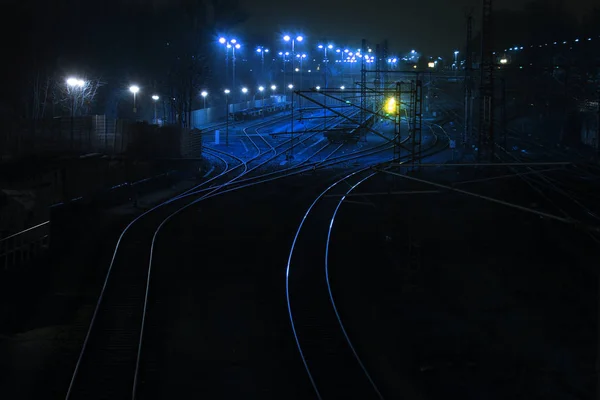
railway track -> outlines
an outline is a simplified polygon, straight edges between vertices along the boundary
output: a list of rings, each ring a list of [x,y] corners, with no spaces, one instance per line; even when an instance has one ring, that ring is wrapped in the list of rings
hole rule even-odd
[[[546,143],[541,143],[528,136],[524,132],[509,128],[507,138],[507,147],[496,143],[494,156],[500,162],[513,162],[522,163],[546,161],[567,160],[573,161],[571,165],[555,168],[534,167],[525,165],[520,167],[509,166],[508,168],[513,175],[528,185],[532,192],[536,193],[547,212],[555,213],[577,225],[585,224],[597,225],[600,220],[600,210],[595,207],[598,198],[593,195],[594,188],[592,182],[600,179],[599,175],[588,168],[587,160],[580,152],[571,149],[568,153],[551,146]],[[594,241],[600,244],[600,238],[592,232],[588,232]],[[454,113],[457,118],[457,124],[463,126],[460,116]],[[454,100],[454,104],[461,105],[461,103]],[[517,150],[511,149],[515,146]]]
[[[143,340],[154,249],[161,228],[171,219],[186,209],[206,199],[228,192],[297,174],[304,170],[297,170],[230,188],[235,181],[249,173],[248,164],[272,150],[259,151],[253,159],[245,161],[237,157],[216,149],[207,149],[209,153],[223,163],[224,169],[212,178],[150,209],[133,220],[121,233],[116,246],[97,302],[92,315],[79,356],[66,393],[66,399],[104,399],[135,398],[140,378],[140,368],[144,369],[145,376],[150,376],[155,369],[151,359],[140,365],[144,347]],[[342,161],[336,160],[318,167],[324,168]],[[358,159],[362,156],[359,151],[350,158]]]
[[[329,246],[332,240],[332,229],[338,212],[347,195],[377,174],[369,167],[364,167],[345,174],[334,182],[316,197],[302,218],[291,246],[286,267],[286,298],[290,323],[299,354],[317,399],[335,398],[383,399],[383,395],[375,379],[371,376],[353,344],[341,318],[332,289],[329,267]],[[428,157],[446,149],[449,142],[439,140],[438,135],[432,130],[434,140],[430,147],[422,153],[422,157]],[[407,156],[400,161],[405,163],[410,161]]]

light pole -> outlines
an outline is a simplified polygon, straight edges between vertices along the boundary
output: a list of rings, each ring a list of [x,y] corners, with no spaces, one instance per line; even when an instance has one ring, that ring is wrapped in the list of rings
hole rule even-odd
[[[278,54],[282,57],[283,63],[283,87],[282,85],[284,91],[283,95],[285,95],[286,79],[286,61],[287,55],[288,57],[290,53],[288,52],[279,52]]]
[[[259,86],[258,89],[261,94],[261,113],[264,119],[264,92],[265,88],[263,86]]]
[[[458,58],[459,51],[457,50],[455,51],[454,52],[454,65],[456,70],[458,70],[457,58]]]
[[[129,89],[130,91],[133,95],[133,112],[135,113],[137,112],[136,105],[136,96],[140,89],[137,85],[131,85]]]
[[[340,81],[343,85],[344,80],[343,77],[343,53],[342,49],[338,48],[337,50],[336,48],[336,54],[337,52],[340,56],[340,58],[339,62],[341,63],[340,66]]]
[[[295,38],[291,38],[288,34],[283,37],[283,40],[287,42],[291,41],[291,46],[292,52],[291,56],[292,64],[292,85],[295,85],[294,74],[294,70],[293,61],[295,57],[295,43],[296,41],[301,42],[303,41],[304,37],[299,35]]]
[[[239,43],[238,44],[236,39],[231,39],[230,41],[232,48],[232,87],[235,88],[235,65],[236,61],[235,52],[236,49],[240,49],[241,45]],[[234,100],[235,102],[235,97]]]
[[[229,50],[232,46],[228,42],[226,38],[222,37],[220,38],[219,39],[219,43],[225,46],[225,56],[226,54],[225,61],[225,83],[227,83],[228,77],[228,58]]]
[[[248,89],[245,87],[244,86],[241,90],[242,94],[243,92],[244,98],[244,102],[245,104],[246,102],[245,107],[248,108],[247,97]]]
[[[157,117],[157,101],[159,100],[159,96],[155,94],[156,95],[152,95],[152,97],[154,104],[154,123],[157,124],[158,124]]]
[[[226,99],[226,146],[228,146],[228,136],[229,118],[229,99],[228,95],[230,94],[230,90],[229,89],[225,89],[224,92]]]
[[[270,87],[273,93],[273,95],[276,95],[277,86],[273,84],[274,85],[270,85],[272,86]],[[273,99],[271,103],[274,103],[275,99],[274,101]]]
[[[265,53],[269,54],[269,49],[262,46],[258,46],[256,50],[256,52],[260,54],[261,58],[261,80],[263,80],[265,79],[264,72],[264,59]]]
[[[328,89],[327,72],[328,66],[327,49],[333,49],[333,46],[334,45],[330,44],[326,46],[322,45],[318,45],[318,48],[324,50],[324,60],[325,68],[324,66],[325,82],[325,89]],[[323,130],[325,133],[326,129],[326,112],[327,96],[324,96],[324,105],[323,112],[324,110],[323,123]]]
[[[205,115],[205,123],[208,123],[207,113],[206,104],[206,98],[208,94],[208,92],[204,90],[204,91],[201,92],[201,96],[203,97],[203,107]]]
[[[76,105],[76,98],[77,94],[76,90],[81,89],[85,86],[85,81],[73,77],[69,77],[66,81],[68,87],[68,91],[69,91],[72,97],[71,112],[71,131],[70,135],[71,143],[72,150],[74,146],[74,116]]]
[[[291,93],[291,101],[292,105],[291,116],[291,138],[290,157],[288,158],[292,159],[293,157],[294,141],[294,91],[293,93],[294,85],[289,83],[288,88],[290,89]]]

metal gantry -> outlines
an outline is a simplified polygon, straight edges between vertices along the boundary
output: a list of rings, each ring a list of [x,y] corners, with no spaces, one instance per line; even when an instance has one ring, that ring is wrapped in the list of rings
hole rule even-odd
[[[481,58],[480,69],[481,73],[480,86],[480,95],[478,145],[478,159],[485,158],[493,161],[494,153],[494,73],[495,64],[492,50],[493,40],[492,0],[483,0],[481,40]]]
[[[412,162],[413,167],[421,163],[422,126],[422,95],[423,91],[422,80],[421,81],[418,76],[416,80],[411,82],[410,99],[411,97],[410,106],[410,115],[409,130],[411,138]]]
[[[364,123],[367,117],[366,113],[367,105],[367,77],[367,67],[366,58],[364,55],[361,59],[361,78],[360,91],[361,89],[360,98],[361,115],[360,119],[361,123]],[[362,39],[361,47],[362,45],[361,51],[363,55],[368,54],[366,39]],[[362,137],[361,139],[366,140],[366,131]]]

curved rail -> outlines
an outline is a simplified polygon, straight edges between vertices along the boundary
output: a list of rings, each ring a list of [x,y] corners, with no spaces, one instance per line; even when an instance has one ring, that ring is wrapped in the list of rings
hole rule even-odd
[[[140,336],[138,342],[138,354],[136,358],[136,365],[132,395],[135,396],[135,392],[137,385],[137,379],[143,339],[143,333],[151,273],[151,266],[154,247],[160,229],[174,216],[189,207],[201,201],[215,196],[224,193],[265,182],[283,178],[285,176],[281,176],[223,191],[221,190],[242,176],[248,171],[247,163],[232,155],[215,149],[210,149],[209,152],[219,153],[238,160],[240,164],[234,167],[230,167],[229,163],[223,158],[218,156],[227,166],[221,173],[208,180],[197,185],[181,194],[151,208],[140,215],[130,222],[121,233],[116,244],[92,317],[85,336],[83,345],[77,360],[66,395],[66,399],[70,398],[81,367],[82,361],[88,347],[91,335],[95,325],[101,305],[107,290],[109,279],[112,274],[119,248],[125,235],[134,224],[144,217],[162,207],[198,193],[198,189],[209,184],[222,177],[243,166],[245,171],[241,173],[223,183],[209,189],[208,193],[170,213],[161,223],[153,235],[150,253],[150,261],[148,266],[144,299]],[[294,175],[298,172],[288,174],[288,176]],[[355,158],[361,157],[358,154]]]
[[[308,208],[303,217],[294,236],[291,246],[286,267],[286,283],[285,287],[288,312],[293,335],[303,364],[315,393],[319,399],[323,398],[310,367],[301,343],[293,312],[292,311],[290,289],[290,274],[292,261],[297,244],[302,230],[309,216],[323,197],[338,185],[359,174],[367,171],[372,167],[366,167],[348,174],[337,180],[318,195]],[[331,233],[338,211],[346,197],[360,185],[378,173],[373,172],[358,181],[348,189],[338,202],[333,212],[328,228],[325,249],[325,257],[324,264],[327,289],[329,300],[341,331],[348,346],[351,351],[353,356],[378,398],[383,399],[381,392],[370,375],[352,343],[343,323],[333,296],[329,276],[329,246],[331,239]],[[427,157],[442,151],[447,148],[447,143],[439,149],[435,149],[439,142],[437,134],[432,130],[434,138],[433,144],[430,147],[431,152],[426,152],[420,157]],[[406,155],[402,163],[410,162]]]

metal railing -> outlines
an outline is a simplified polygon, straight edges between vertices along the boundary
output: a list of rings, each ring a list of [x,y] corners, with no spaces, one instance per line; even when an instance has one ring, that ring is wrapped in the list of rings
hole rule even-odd
[[[50,221],[46,221],[4,238],[0,239],[0,265],[4,270],[8,270],[17,266],[22,265],[32,260],[36,257],[47,251],[49,247],[50,225]]]

